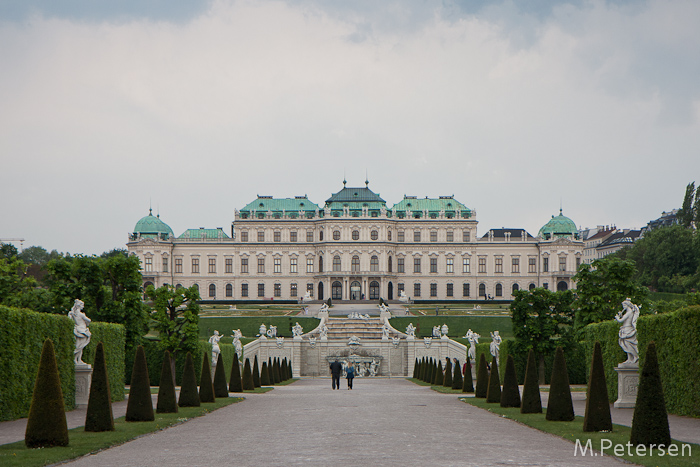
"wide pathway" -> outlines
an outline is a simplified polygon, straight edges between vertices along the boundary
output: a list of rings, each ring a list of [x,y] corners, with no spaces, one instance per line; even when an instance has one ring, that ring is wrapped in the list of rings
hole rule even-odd
[[[575,457],[572,443],[513,422],[459,401],[456,395],[441,394],[401,379],[356,379],[356,389],[330,390],[330,379],[303,379],[265,394],[246,394],[247,399],[186,423],[74,461],[71,466],[203,466],[207,465],[270,466],[318,465],[340,467],[344,466],[469,465],[569,465],[621,466],[621,462],[611,457]]]

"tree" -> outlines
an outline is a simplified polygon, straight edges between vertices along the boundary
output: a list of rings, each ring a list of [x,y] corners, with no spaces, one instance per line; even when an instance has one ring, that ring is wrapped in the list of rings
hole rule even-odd
[[[166,350],[164,354],[159,387],[156,410],[156,413],[178,413],[178,407],[175,389],[174,379],[170,362],[171,362],[170,353]]]
[[[474,388],[472,374],[472,369],[469,357],[467,357],[465,371],[463,376],[463,380],[462,393],[469,393],[474,392]]]
[[[500,403],[501,399],[501,394],[500,377],[498,369],[498,364],[497,360],[494,355],[492,358],[491,368],[489,376],[487,394],[486,398],[486,402],[493,403]]]
[[[452,363],[451,361],[448,357],[446,360],[444,375],[443,379],[442,384],[445,387],[451,388],[452,386],[453,378]]]
[[[179,407],[199,407],[201,403],[197,386],[196,375],[195,373],[193,360],[191,352],[187,352],[186,359],[182,379],[181,389],[178,402]]]
[[[246,358],[242,378],[242,386],[243,390],[254,390],[255,388],[253,381],[252,372],[249,358]]]
[[[694,199],[696,195],[695,184],[696,183],[692,182],[687,185],[683,203],[681,207],[676,214],[676,217],[680,225],[687,228],[691,226],[695,219],[696,215],[694,208],[697,206],[697,199]]]
[[[141,421],[151,421],[155,420],[150,389],[150,382],[144,348],[139,345],[136,350],[129,393],[125,418],[126,422]]]
[[[477,372],[477,380],[475,393],[475,397],[480,398],[486,398],[487,396],[489,382],[489,378],[486,361],[485,355],[482,353],[480,356]]]
[[[12,259],[18,255],[18,251],[16,247],[12,244],[0,243],[0,259]]]
[[[93,370],[85,422],[85,431],[92,432],[114,431],[114,425],[112,408],[111,403],[111,396],[103,343],[99,342],[96,347],[93,365]]]
[[[571,421],[575,418],[566,364],[562,347],[557,347],[552,372],[549,397],[547,406],[546,419],[550,421]]]
[[[501,393],[500,406],[503,407],[521,407],[521,401],[513,356],[509,354],[507,359],[506,368],[504,376],[503,388]]]
[[[200,385],[199,392],[200,402],[215,402],[215,397],[210,365],[209,360],[209,356],[207,352],[203,353],[202,371],[200,377]]]
[[[525,375],[521,405],[521,413],[542,413],[542,407],[539,386],[539,380],[537,367],[534,350],[530,349],[528,356],[528,361]]]
[[[226,381],[225,370],[223,355],[219,354],[217,361],[213,385],[214,387],[214,394],[216,398],[228,398],[228,385]]]
[[[643,367],[640,374],[637,398],[632,422],[631,437],[630,441],[634,445],[641,445],[661,444],[668,446],[671,441],[668,419],[659,368],[655,341],[648,343]]]
[[[600,342],[596,340],[592,360],[590,374],[587,391],[586,406],[583,427],[584,432],[612,431],[612,423],[606,383],[604,366]]]
[[[229,392],[243,392],[240,366],[237,353],[234,353],[231,372],[229,386]]]
[[[37,284],[36,280],[31,276],[27,274],[27,265],[20,259],[16,256],[9,258],[4,258],[0,256],[0,304],[11,306],[29,308],[41,312],[47,309],[46,300],[46,290],[36,288]]]
[[[456,361],[454,367],[453,381],[452,384],[451,388],[455,390],[461,390],[463,387],[463,378],[460,365],[459,366],[459,361]]]
[[[259,369],[257,353],[254,358],[254,361],[252,373],[253,379],[253,383],[255,388],[261,387],[260,377],[260,373]]]

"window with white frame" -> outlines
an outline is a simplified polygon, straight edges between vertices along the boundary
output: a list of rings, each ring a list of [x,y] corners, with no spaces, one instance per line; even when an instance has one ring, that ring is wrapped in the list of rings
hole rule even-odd
[[[192,273],[199,273],[199,258],[192,258],[191,263],[192,268]]]
[[[257,259],[257,272],[263,274],[261,273],[265,273],[265,258],[263,257]]]
[[[211,273],[216,273],[216,259],[214,258],[209,258],[208,261],[208,272]]]
[[[248,258],[241,258],[241,273],[246,274],[249,272],[248,267]]]
[[[291,231],[290,234],[290,242],[297,242],[297,232],[295,231]]]
[[[503,258],[501,257],[496,257],[495,260],[495,273],[503,273]]]
[[[446,261],[446,273],[453,273],[454,271],[454,259],[452,258],[447,258]]]
[[[463,258],[463,273],[470,273],[470,258]]]
[[[281,273],[281,258],[274,258],[273,264],[274,266],[274,273]]]
[[[225,273],[233,273],[233,259],[231,258],[226,258],[225,261]]]
[[[446,232],[446,241],[449,242],[453,242],[454,240],[454,232],[450,230]]]
[[[262,230],[257,232],[257,241],[260,242],[264,242],[264,230],[263,232]]]
[[[512,260],[512,273],[520,273],[520,258],[518,257],[513,257]]]
[[[397,258],[397,273],[405,273],[404,258]]]
[[[297,258],[290,258],[290,273],[296,274],[298,272],[297,269]]]
[[[484,257],[480,257],[478,260],[478,272],[481,273],[485,273],[487,272],[486,265],[486,258]]]

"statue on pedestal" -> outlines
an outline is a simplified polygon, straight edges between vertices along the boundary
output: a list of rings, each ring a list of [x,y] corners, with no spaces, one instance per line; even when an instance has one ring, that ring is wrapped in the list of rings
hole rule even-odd
[[[259,330],[259,337],[262,339],[266,339],[267,328],[265,324],[264,323],[260,325]]]
[[[640,312],[638,306],[632,303],[630,298],[622,302],[623,310],[619,311],[615,317],[616,321],[622,324],[619,333],[619,344],[627,355],[627,360],[618,365],[620,367],[629,367],[638,366],[639,356],[638,351],[637,326],[637,322]]]
[[[469,329],[464,338],[468,339],[470,346],[468,350],[468,357],[472,362],[476,363],[476,346],[479,342],[480,334],[476,333]]]
[[[416,330],[415,326],[411,323],[409,323],[409,324],[406,328],[406,334],[407,334],[409,338],[415,338],[415,330]]]
[[[449,327],[445,324],[443,324],[441,328],[441,338],[443,339],[447,339],[448,337]]]
[[[74,363],[77,365],[86,365],[82,360],[82,354],[85,347],[89,344],[91,337],[91,333],[88,326],[91,321],[82,310],[84,307],[84,302],[78,299],[76,299],[72,308],[68,315],[75,322],[74,333],[76,340],[74,354]]]
[[[277,327],[272,325],[270,325],[267,331],[267,336],[270,338],[276,338],[277,336]]]
[[[301,336],[303,333],[303,329],[301,325],[297,322],[296,323],[292,328],[293,336],[295,338],[301,338]]]
[[[233,330],[233,341],[232,343],[239,359],[240,360],[242,356],[242,345],[239,338],[243,338],[242,333],[239,328],[238,330]]]
[[[216,329],[213,335],[209,338],[208,342],[212,345],[212,350],[211,367],[213,370],[216,366],[220,352],[219,342],[222,337]]]
[[[492,342],[490,344],[490,351],[491,355],[495,357],[497,361],[499,361],[500,347],[502,340],[501,336],[499,335],[499,331],[495,331],[490,333],[492,338]]]

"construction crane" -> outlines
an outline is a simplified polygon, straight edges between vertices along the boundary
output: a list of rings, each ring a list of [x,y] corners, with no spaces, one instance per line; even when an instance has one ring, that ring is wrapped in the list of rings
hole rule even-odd
[[[20,242],[20,249],[19,251],[21,254],[23,246],[23,242],[26,240],[22,238],[0,238],[0,243],[16,242]]]

